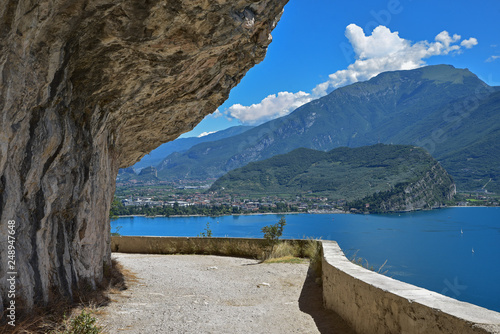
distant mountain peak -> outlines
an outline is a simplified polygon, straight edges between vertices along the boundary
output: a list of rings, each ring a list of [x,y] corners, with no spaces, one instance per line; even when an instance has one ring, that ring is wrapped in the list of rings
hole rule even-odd
[[[483,84],[487,85],[479,79],[474,73],[470,72],[467,68],[463,69],[458,69],[451,65],[433,65],[433,66],[422,67],[422,78],[435,81],[439,83],[447,82],[457,84],[464,84],[464,78],[469,78],[474,79]]]

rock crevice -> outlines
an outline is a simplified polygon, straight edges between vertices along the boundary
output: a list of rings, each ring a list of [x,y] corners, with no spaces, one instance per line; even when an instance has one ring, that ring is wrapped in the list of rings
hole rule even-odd
[[[16,299],[28,308],[38,304],[47,304],[57,295],[70,297],[83,285],[97,286],[103,277],[105,267],[110,260],[108,212],[114,191],[114,184],[118,168],[129,166],[160,144],[174,139],[192,128],[227,99],[229,92],[251,67],[263,59],[271,39],[270,34],[281,14],[286,0],[153,1],[135,0],[63,0],[45,1],[22,0],[1,2],[0,7],[0,196],[0,239],[7,240],[7,220],[16,220]],[[0,308],[8,302],[7,269],[7,251],[3,245],[0,254]]]

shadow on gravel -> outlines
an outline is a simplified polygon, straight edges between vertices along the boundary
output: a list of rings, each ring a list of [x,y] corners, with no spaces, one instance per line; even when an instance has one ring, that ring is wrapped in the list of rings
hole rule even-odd
[[[313,270],[310,267],[299,298],[299,310],[312,316],[320,333],[325,334],[335,334],[339,333],[344,334],[356,334],[344,320],[337,314],[331,311],[327,310],[323,307],[322,290],[321,286],[315,282],[317,276]]]

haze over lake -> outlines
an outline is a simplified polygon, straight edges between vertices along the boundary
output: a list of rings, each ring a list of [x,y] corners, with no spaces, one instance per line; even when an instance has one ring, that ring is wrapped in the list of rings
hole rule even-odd
[[[348,258],[361,257],[377,270],[387,260],[383,270],[388,270],[388,276],[438,292],[457,299],[479,305],[500,312],[500,239],[500,208],[483,208],[455,208],[399,214],[369,215],[334,214],[293,214],[285,215],[287,223],[284,232],[284,238],[319,238],[337,241]],[[118,232],[122,235],[153,236],[196,236],[205,230],[208,221],[214,237],[262,237],[261,227],[276,223],[281,215],[268,215],[246,215],[242,216],[153,218],[137,217],[119,218],[111,223],[112,232],[121,227]]]

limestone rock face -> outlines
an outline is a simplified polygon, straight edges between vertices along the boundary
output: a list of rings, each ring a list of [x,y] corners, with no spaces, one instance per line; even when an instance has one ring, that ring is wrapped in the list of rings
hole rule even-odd
[[[0,2],[0,238],[0,309],[8,302],[7,269],[8,257],[6,244],[9,220],[15,220],[16,300],[29,308],[36,304],[45,304],[58,294],[70,297],[84,285],[97,286],[110,259],[108,214],[118,168],[131,165],[160,144],[174,139],[194,126],[227,99],[229,92],[252,66],[263,59],[271,39],[270,33],[277,23],[287,0],[6,0]]]
[[[404,184],[400,189],[396,189],[388,193],[387,199],[381,201],[378,209],[382,212],[393,212],[412,211],[426,209],[438,208],[443,206],[445,201],[451,201],[456,193],[456,186],[452,178],[440,164],[436,163],[425,173],[417,180],[408,184]]]

